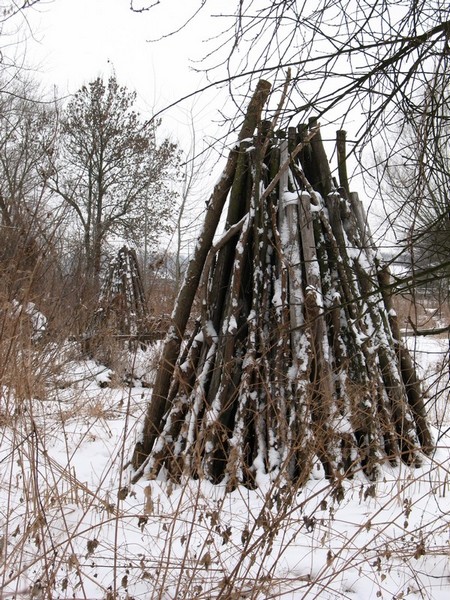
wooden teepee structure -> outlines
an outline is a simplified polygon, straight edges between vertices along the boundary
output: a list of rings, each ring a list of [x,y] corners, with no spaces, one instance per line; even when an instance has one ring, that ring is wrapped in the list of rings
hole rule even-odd
[[[379,273],[362,208],[356,194],[349,193],[345,164],[345,132],[338,132],[337,147],[339,184],[332,177],[316,120],[274,135],[273,124],[259,121],[271,85],[261,81],[250,103],[236,147],[231,152],[224,171],[211,196],[202,231],[175,306],[141,440],[136,446],[133,459],[136,480],[143,472],[153,478],[163,471],[173,478],[204,477],[214,482],[225,480],[230,488],[238,484],[257,485],[260,476],[279,477],[302,484],[315,464],[321,464],[327,477],[340,479],[362,469],[369,478],[374,478],[381,460],[401,460],[413,465],[419,460],[420,450],[429,451],[432,445],[419,384],[408,352],[402,344],[385,285],[386,274]],[[202,298],[202,313],[187,344],[182,342],[195,294]],[[224,234],[215,244],[213,239],[226,199],[229,203]]]
[[[148,322],[148,310],[138,262],[135,250],[123,245],[110,265],[108,274],[102,286],[99,301],[99,306],[90,322],[86,336],[85,344],[89,352],[95,351],[96,346],[102,346],[104,338],[108,333],[119,339],[130,340],[141,340],[146,337]]]

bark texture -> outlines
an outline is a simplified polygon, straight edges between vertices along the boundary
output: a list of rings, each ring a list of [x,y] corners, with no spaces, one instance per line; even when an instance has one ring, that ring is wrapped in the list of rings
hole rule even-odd
[[[225,481],[230,489],[240,484],[255,486],[267,477],[302,484],[316,467],[336,482],[362,469],[368,478],[375,479],[381,461],[420,463],[420,450],[432,450],[419,383],[406,348],[401,344],[387,295],[380,281],[375,254],[359,200],[348,191],[343,132],[338,133],[340,186],[333,180],[316,121],[273,135],[273,128],[264,124],[254,133],[269,87],[266,83],[252,101],[251,118],[228,162],[220,191],[214,191],[202,234],[175,309],[143,435],[135,451],[136,480],[144,472],[151,478],[163,472],[172,478],[203,477],[213,482]],[[182,346],[181,341],[196,291],[202,299],[202,311],[190,339]],[[216,244],[212,240],[227,195],[229,200],[225,234]]]

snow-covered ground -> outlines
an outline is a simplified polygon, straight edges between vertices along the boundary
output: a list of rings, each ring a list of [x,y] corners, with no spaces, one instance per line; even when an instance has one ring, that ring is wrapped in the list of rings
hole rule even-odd
[[[409,339],[430,396],[427,405],[437,445],[435,453],[418,468],[383,466],[381,479],[374,485],[362,476],[343,483],[345,495],[339,502],[319,471],[301,490],[281,489],[271,486],[253,491],[242,488],[226,494],[223,487],[193,480],[182,486],[143,480],[130,486],[128,462],[152,389],[136,383],[128,388],[118,384],[113,373],[91,361],[70,360],[70,349],[59,353],[59,367],[44,373],[38,396],[30,399],[20,386],[21,396],[4,387],[0,407],[0,547],[1,561],[0,598],[167,599],[270,599],[414,599],[447,600],[450,596],[450,436],[448,355],[448,341],[428,338]],[[138,354],[134,374],[152,373],[155,363],[154,350]],[[439,362],[446,360],[445,374]]]

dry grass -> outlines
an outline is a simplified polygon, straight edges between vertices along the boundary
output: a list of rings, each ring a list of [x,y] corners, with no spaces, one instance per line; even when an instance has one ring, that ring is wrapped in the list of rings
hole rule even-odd
[[[414,333],[414,328],[418,330],[430,330],[436,328],[448,327],[450,324],[450,305],[447,298],[441,301],[432,295],[415,293],[417,294],[408,294],[396,295],[393,299],[394,307],[398,316],[400,328],[405,333],[411,335]],[[444,333],[440,337],[444,337],[448,334]]]
[[[152,389],[138,386],[141,375],[153,371],[158,361],[158,350],[130,352],[114,346],[114,373],[92,360],[81,360],[77,343],[30,343],[29,332],[14,320],[4,321],[0,347],[3,363],[0,412],[0,551],[3,563],[0,573],[0,598],[50,598],[182,600],[205,599],[302,599],[419,597],[431,600],[441,599],[440,578],[448,577],[448,528],[447,519],[450,474],[445,459],[449,451],[443,447],[419,469],[384,467],[378,483],[368,482],[358,470],[351,481],[343,482],[344,498],[340,501],[317,463],[313,477],[300,488],[284,487],[269,477],[263,487],[253,491],[240,487],[227,494],[225,488],[190,479],[179,484],[141,480],[134,487],[129,484],[128,462]],[[445,407],[435,404],[436,418],[445,418]],[[123,383],[123,373],[131,373],[135,387]]]

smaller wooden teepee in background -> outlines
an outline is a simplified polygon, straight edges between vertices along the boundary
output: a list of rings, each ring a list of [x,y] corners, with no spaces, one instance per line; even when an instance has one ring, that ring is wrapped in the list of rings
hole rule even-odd
[[[148,312],[144,289],[135,250],[123,245],[111,264],[108,274],[102,286],[97,310],[94,314],[87,331],[85,344],[89,353],[95,352],[97,346],[102,347],[104,336],[111,335],[118,339],[135,340],[146,337],[148,325]]]
[[[175,306],[141,440],[136,446],[133,459],[136,480],[145,472],[151,478],[165,472],[170,478],[203,477],[215,482],[226,480],[229,489],[239,484],[253,486],[266,476],[300,484],[308,478],[314,465],[322,465],[326,477],[339,480],[360,470],[373,479],[382,460],[417,463],[421,449],[428,453],[432,446],[419,384],[410,357],[402,344],[384,281],[369,240],[366,220],[356,194],[349,193],[345,164],[345,133],[337,133],[339,184],[332,177],[316,121],[275,134],[273,124],[259,120],[271,86],[262,80],[250,103],[236,147],[231,152],[223,174],[208,203],[204,225]],[[202,299],[202,313],[188,342],[182,343],[195,294]],[[224,233],[217,243],[212,242],[226,199],[229,203]]]

